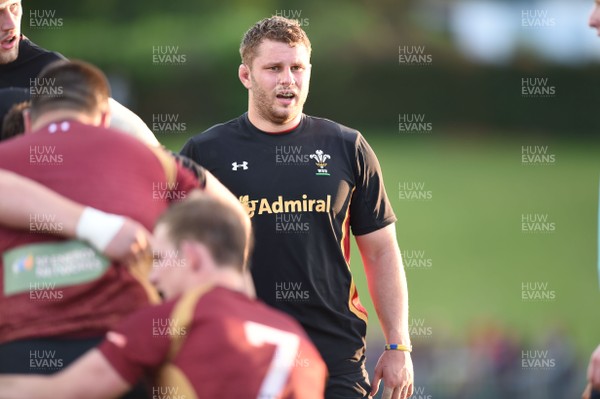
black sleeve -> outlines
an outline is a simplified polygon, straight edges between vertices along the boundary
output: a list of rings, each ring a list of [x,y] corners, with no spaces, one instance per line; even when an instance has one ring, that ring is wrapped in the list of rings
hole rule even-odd
[[[381,170],[379,162],[374,152],[362,135],[359,134],[356,140],[355,154],[356,170],[356,186],[351,200],[350,211],[350,224],[354,235],[364,235],[380,229],[396,221],[396,218],[386,193]]]
[[[196,162],[198,162],[197,155],[195,151],[195,144],[193,141],[193,137],[186,142],[186,143],[180,151],[180,154]]]

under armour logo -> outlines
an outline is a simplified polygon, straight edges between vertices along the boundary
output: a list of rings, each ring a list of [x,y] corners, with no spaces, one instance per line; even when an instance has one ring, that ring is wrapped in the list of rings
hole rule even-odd
[[[238,168],[242,168],[244,170],[248,170],[248,163],[247,161],[243,161],[243,162],[239,164],[235,162],[232,163],[232,170],[237,172]]]

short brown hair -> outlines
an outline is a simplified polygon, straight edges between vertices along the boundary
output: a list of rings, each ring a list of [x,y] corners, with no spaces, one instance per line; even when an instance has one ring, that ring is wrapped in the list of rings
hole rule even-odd
[[[30,107],[30,101],[25,101],[13,105],[4,117],[0,131],[0,141],[22,134],[25,132],[24,116],[23,112]]]
[[[170,207],[157,221],[157,225],[164,223],[167,229],[167,235],[177,249],[183,241],[188,240],[196,241],[205,245],[211,253],[216,264],[224,266],[230,265],[241,271],[244,266],[246,246],[251,244],[252,236],[248,237],[241,216],[230,206],[205,194],[199,194],[191,197]]]
[[[59,109],[66,109],[73,110],[90,115],[104,111],[108,106],[108,100],[110,96],[110,88],[107,78],[97,67],[82,61],[73,61],[61,60],[49,64],[32,83],[31,92],[31,118],[35,120],[42,113]]]
[[[273,17],[263,19],[259,21],[248,30],[243,36],[240,47],[240,53],[243,64],[250,66],[256,54],[258,47],[264,39],[287,43],[291,46],[295,46],[299,44],[306,46],[310,55],[311,49],[311,45],[308,37],[297,21],[278,16],[271,16]]]

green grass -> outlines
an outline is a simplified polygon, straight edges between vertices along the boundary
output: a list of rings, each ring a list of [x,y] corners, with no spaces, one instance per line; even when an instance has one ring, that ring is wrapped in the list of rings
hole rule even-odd
[[[424,319],[424,324],[432,328],[432,339],[454,338],[464,340],[475,326],[492,322],[507,329],[522,342],[537,342],[553,329],[560,328],[571,338],[582,356],[587,356],[600,341],[596,320],[600,304],[600,293],[596,268],[597,247],[598,189],[600,170],[600,143],[511,138],[503,140],[452,138],[440,138],[439,133],[427,136],[405,136],[382,132],[370,135],[367,131],[366,136],[380,159],[388,193],[397,216],[398,241],[402,250],[423,250],[433,265],[428,269],[407,269],[410,298],[410,318]],[[370,315],[369,340],[374,341],[382,336],[368,292],[357,248],[353,246],[352,267],[362,300]],[[549,145],[548,152],[556,157],[555,163],[547,166],[526,166],[521,163],[521,146]],[[534,234],[521,232],[521,214],[548,214],[548,221],[555,223],[556,231],[548,234]],[[555,300],[543,302],[523,301],[521,283],[546,283],[555,294]],[[433,194],[430,201],[408,201],[399,198],[399,182],[420,182]],[[169,147],[178,151],[187,138],[180,136],[158,137]]]

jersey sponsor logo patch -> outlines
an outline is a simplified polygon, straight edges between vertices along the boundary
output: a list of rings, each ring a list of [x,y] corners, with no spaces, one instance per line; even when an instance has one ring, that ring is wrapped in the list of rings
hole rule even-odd
[[[243,195],[239,197],[240,202],[245,206],[250,217],[256,215],[290,213],[299,213],[312,212],[327,213],[331,211],[331,195],[327,195],[325,199],[309,199],[307,195],[303,194],[301,199],[296,199],[284,200],[283,196],[278,196],[276,200],[270,201],[266,198],[254,199],[250,199],[249,195]]]
[[[238,171],[238,169],[247,170],[249,169],[248,165],[250,164],[246,161],[244,161],[238,164],[237,162],[232,162],[232,170],[234,171]]]
[[[315,163],[318,169],[317,170],[316,175],[319,176],[330,176],[330,175],[325,167],[329,164],[326,163],[327,159],[331,159],[331,156],[329,154],[325,154],[322,150],[316,150],[315,153],[310,155],[310,158],[315,160]]]
[[[100,278],[111,265],[110,261],[101,254],[82,241],[72,240],[60,242],[24,245],[2,253],[4,268],[4,294],[8,296],[21,293],[29,292],[31,299],[63,299],[58,297],[52,298],[46,298],[41,294],[37,294],[36,291],[55,290],[59,288],[92,282]]]

